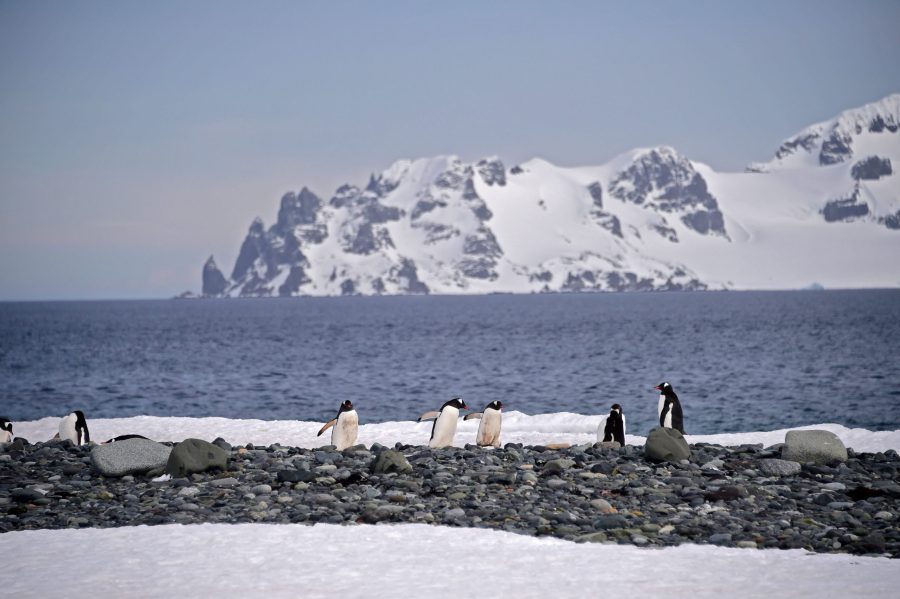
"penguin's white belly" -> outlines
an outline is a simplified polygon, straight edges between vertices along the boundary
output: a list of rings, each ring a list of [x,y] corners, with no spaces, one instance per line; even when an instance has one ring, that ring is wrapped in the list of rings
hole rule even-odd
[[[668,411],[662,424],[663,427],[672,428],[672,411],[671,406]],[[663,411],[665,408],[665,395],[661,394],[659,397],[658,411],[658,415],[662,417]]]
[[[479,426],[476,438],[477,445],[482,446],[487,446],[500,447],[500,437],[502,418],[500,411],[488,408],[484,411]]]
[[[331,443],[336,446],[337,450],[341,451],[356,444],[358,433],[358,415],[353,409],[352,411],[342,412],[333,428]]]
[[[6,443],[11,442],[13,438],[13,434],[11,432],[4,430],[0,430],[0,443]]]
[[[597,442],[604,442],[606,424],[608,420],[609,416],[607,415],[601,418],[597,431]]]
[[[444,447],[452,445],[458,423],[459,409],[448,406],[443,408],[434,425],[432,437],[428,446],[435,448]]]
[[[78,438],[75,426],[76,422],[76,417],[73,413],[61,419],[59,427],[59,438],[62,440],[68,440],[75,444],[78,444]]]

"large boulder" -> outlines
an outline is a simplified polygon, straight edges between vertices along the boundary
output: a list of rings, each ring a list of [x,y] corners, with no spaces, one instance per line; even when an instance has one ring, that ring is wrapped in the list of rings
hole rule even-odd
[[[100,445],[93,448],[91,452],[91,462],[93,467],[104,476],[117,477],[132,474],[140,474],[165,466],[173,448],[151,440],[140,438],[132,438]]]
[[[847,450],[843,443],[834,433],[824,430],[793,430],[787,432],[782,450],[782,459],[802,463],[828,464],[836,461],[843,462],[848,459]]]
[[[394,472],[399,473],[409,473],[413,471],[413,467],[401,452],[394,450],[385,450],[380,453],[372,463],[371,470],[374,474],[382,474]]]
[[[228,453],[218,446],[203,440],[191,438],[176,444],[172,450],[165,467],[165,472],[175,478],[181,478],[193,473],[200,473],[212,469],[226,469]]]
[[[690,448],[683,436],[679,431],[671,428],[663,427],[656,427],[650,431],[644,449],[645,457],[653,461],[660,461],[677,462],[683,459],[688,459],[691,454]]]

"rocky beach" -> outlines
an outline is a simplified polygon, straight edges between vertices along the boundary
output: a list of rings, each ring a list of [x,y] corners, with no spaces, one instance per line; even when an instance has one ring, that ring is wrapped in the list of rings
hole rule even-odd
[[[747,548],[805,549],[817,553],[877,554],[900,558],[900,531],[896,525],[900,507],[900,457],[894,449],[876,453],[846,452],[790,455],[790,446],[690,444],[688,458],[649,459],[648,446],[593,444],[570,446],[508,444],[495,450],[470,446],[439,449],[400,444],[391,447],[358,445],[338,453],[333,447],[309,448],[249,445],[233,447],[223,440],[181,442],[174,447],[137,438],[94,447],[55,441],[30,444],[19,438],[0,449],[0,527],[3,532],[43,529],[210,523],[336,524],[417,523],[502,530],[532,536],[548,536],[572,541],[612,543],[652,547],[692,543]],[[180,445],[186,454],[177,465],[173,457]],[[140,472],[112,477],[127,470],[133,463]]]

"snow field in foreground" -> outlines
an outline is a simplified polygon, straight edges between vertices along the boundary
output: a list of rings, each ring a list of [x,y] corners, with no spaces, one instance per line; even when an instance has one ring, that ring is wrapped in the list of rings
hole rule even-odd
[[[432,526],[419,524],[338,526],[326,525],[203,524],[120,528],[23,531],[0,535],[0,579],[8,596],[59,597],[106,595],[124,597],[417,597],[653,597],[680,598],[822,597],[837,591],[841,597],[891,597],[900,586],[900,560],[846,555],[812,555],[800,550],[753,550],[694,545],[655,549],[599,544],[578,544],[554,539],[529,537],[500,531]]]

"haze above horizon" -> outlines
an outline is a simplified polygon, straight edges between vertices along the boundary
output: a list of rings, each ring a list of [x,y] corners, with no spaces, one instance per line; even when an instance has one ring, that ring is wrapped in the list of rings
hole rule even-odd
[[[538,156],[560,165],[600,164],[634,147],[670,145],[689,158],[722,170],[741,170],[748,162],[769,159],[781,140],[811,124],[900,90],[899,3],[886,1],[761,3],[677,2],[517,2],[430,4],[399,2],[136,3],[0,3],[0,251],[0,299],[162,298],[199,287],[200,267],[210,252],[228,269],[254,215],[270,224],[282,193],[306,186],[327,198],[340,183],[360,183],[398,159],[456,153],[466,161],[497,154],[509,166]]]

